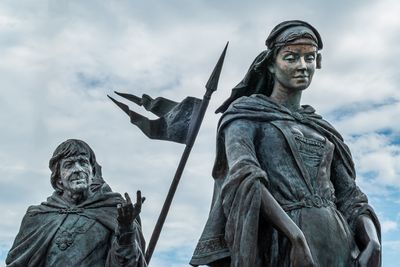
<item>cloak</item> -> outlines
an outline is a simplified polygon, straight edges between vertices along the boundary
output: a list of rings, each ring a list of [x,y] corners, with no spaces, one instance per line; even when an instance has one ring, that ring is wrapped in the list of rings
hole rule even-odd
[[[106,184],[103,184],[93,195],[83,202],[75,206],[73,206],[65,202],[58,193],[54,192],[47,200],[39,205],[29,207],[22,221],[19,233],[16,237],[11,249],[8,254],[6,261],[7,266],[44,266],[48,249],[55,235],[69,214],[75,214],[92,219],[102,225],[114,235],[118,225],[117,219],[117,204],[122,203],[123,199],[120,194],[112,192]],[[134,227],[134,235],[143,251],[144,248],[144,240],[139,222],[135,220]]]
[[[301,123],[315,130],[335,145],[334,158],[344,166],[343,170],[345,178],[353,181],[349,183],[355,186],[351,193],[357,194],[355,199],[347,199],[342,203],[337,203],[347,220],[350,228],[354,227],[353,223],[360,214],[368,214],[374,222],[380,236],[380,229],[379,222],[372,208],[368,205],[366,197],[354,184],[355,174],[354,164],[350,152],[341,135],[310,106],[302,106],[296,113],[274,102],[264,95],[254,94],[248,97],[241,97],[234,101],[222,116],[218,125],[216,158],[212,174],[215,180],[214,192],[210,214],[207,222],[190,263],[194,266],[198,265],[213,264],[227,258],[231,257],[233,266],[257,266],[256,259],[260,258],[260,252],[257,244],[263,243],[265,249],[269,248],[268,241],[259,238],[265,229],[259,228],[260,221],[261,195],[260,185],[268,187],[268,179],[266,173],[259,167],[257,162],[248,164],[237,164],[239,169],[229,169],[226,152],[226,145],[224,131],[230,124],[243,119],[251,124],[273,123],[280,121],[289,121]],[[241,256],[232,255],[230,250]],[[241,246],[244,242],[248,246]],[[246,263],[241,262],[246,259]]]

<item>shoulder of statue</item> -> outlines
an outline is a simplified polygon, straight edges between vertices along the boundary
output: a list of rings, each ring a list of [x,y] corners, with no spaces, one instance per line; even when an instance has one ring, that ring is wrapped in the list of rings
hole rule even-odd
[[[27,209],[26,214],[32,213],[38,211],[42,209],[42,204],[38,204],[40,205],[30,205]]]
[[[259,105],[265,102],[270,102],[269,98],[267,96],[260,94],[253,94],[249,96],[242,96],[233,101],[230,105],[230,107],[234,106],[237,104],[257,105]]]
[[[92,203],[93,201],[98,204],[103,202],[106,201],[107,203],[111,201],[113,203],[119,203],[121,202],[123,198],[121,194],[117,192],[112,191],[111,187],[106,183],[104,182],[94,190],[92,190],[92,194],[91,199],[87,202]]]
[[[47,206],[49,205],[44,205],[49,202],[43,202],[42,204],[36,205],[32,205],[28,207],[26,212],[25,217],[33,217],[39,214],[48,214],[54,212],[55,212],[59,209],[52,207]]]

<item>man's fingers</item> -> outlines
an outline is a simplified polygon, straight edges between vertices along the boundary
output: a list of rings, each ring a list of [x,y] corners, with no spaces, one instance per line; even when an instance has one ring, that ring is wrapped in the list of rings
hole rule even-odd
[[[124,196],[125,194],[125,198],[128,204],[132,203],[131,202],[131,200],[127,192],[125,192]]]
[[[119,218],[122,219],[124,218],[133,220],[138,216],[141,211],[141,206],[144,201],[145,201],[145,197],[142,197],[141,192],[139,189],[136,194],[136,203],[132,205],[131,199],[128,193],[124,194],[126,201],[122,200],[124,201],[122,203],[117,205],[118,215]]]
[[[124,213],[123,211],[122,204],[118,204],[117,207],[118,215],[119,217],[123,217]]]
[[[136,204],[141,203],[141,199],[142,199],[141,195],[141,191],[139,190],[138,189],[136,196]]]

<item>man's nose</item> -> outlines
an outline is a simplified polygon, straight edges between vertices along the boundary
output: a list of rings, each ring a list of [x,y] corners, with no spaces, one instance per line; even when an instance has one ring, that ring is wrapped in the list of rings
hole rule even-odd
[[[73,171],[75,172],[79,172],[84,170],[80,163],[79,162],[75,162]]]

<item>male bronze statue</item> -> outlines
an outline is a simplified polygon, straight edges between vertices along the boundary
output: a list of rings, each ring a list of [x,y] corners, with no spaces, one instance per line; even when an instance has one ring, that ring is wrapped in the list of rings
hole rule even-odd
[[[96,161],[94,151],[82,140],[69,139],[58,146],[49,162],[49,167],[51,171],[51,183],[55,191],[46,201],[39,205],[29,207],[21,225],[20,230],[8,255],[6,261],[7,266],[109,266],[120,266],[141,267],[146,266],[143,255],[145,244],[141,229],[139,214],[144,200],[138,190],[136,203],[132,205],[129,195],[125,192],[125,199],[119,194],[111,191],[110,187],[103,180],[101,174],[101,168]]]

